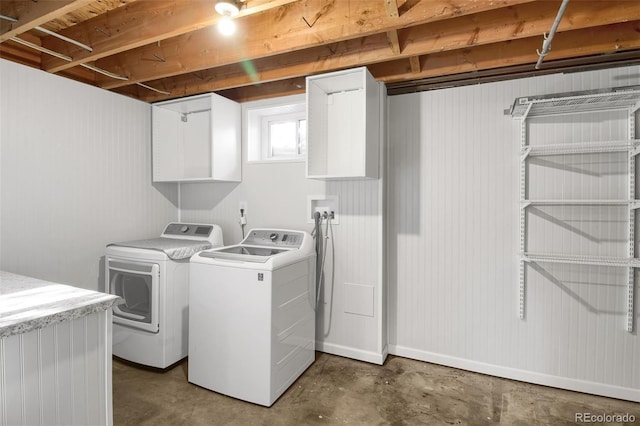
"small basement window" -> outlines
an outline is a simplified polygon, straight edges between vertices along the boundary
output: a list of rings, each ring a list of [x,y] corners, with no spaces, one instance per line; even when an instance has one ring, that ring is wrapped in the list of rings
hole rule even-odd
[[[307,140],[306,112],[304,95],[296,95],[275,99],[258,101],[245,104],[245,116],[248,158],[248,162],[304,161],[306,156]]]
[[[266,130],[262,133],[262,140],[266,134],[268,140],[262,142],[263,147],[266,147],[266,151],[263,156],[262,160],[288,158],[296,158],[304,155],[306,151],[306,118],[297,114],[292,114],[271,119],[271,116],[266,122]]]

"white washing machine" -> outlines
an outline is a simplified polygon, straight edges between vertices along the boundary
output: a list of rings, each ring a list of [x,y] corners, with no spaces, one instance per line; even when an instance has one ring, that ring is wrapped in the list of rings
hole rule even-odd
[[[124,303],[113,307],[113,354],[123,359],[148,366],[165,369],[188,355],[188,338],[189,258],[198,251],[223,245],[222,229],[218,225],[202,224],[169,223],[159,238],[131,241],[109,244],[105,252],[106,286],[109,293],[118,295],[124,299]]]
[[[253,229],[240,244],[201,252],[191,258],[190,267],[189,354],[188,377],[190,382],[222,394],[265,406],[271,406],[276,400],[315,360],[315,251],[312,237],[307,232],[273,229]]]

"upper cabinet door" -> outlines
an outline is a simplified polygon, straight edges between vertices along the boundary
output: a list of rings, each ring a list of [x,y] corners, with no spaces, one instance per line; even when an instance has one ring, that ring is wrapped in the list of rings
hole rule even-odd
[[[380,157],[380,148],[383,135],[383,102],[385,98],[384,84],[377,82],[365,67],[308,77],[306,81],[308,141],[307,168],[307,177],[315,179],[362,179],[379,177]]]
[[[153,182],[221,181],[241,181],[241,136],[240,121],[241,113],[239,104],[216,94],[211,93],[203,95],[156,103],[152,105],[152,118]]]

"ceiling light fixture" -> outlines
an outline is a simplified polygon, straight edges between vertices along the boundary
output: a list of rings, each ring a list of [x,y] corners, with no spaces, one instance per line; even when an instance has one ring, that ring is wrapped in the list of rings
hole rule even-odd
[[[218,28],[219,32],[225,36],[231,36],[235,31],[236,27],[235,23],[232,18],[238,14],[240,9],[240,1],[236,0],[220,0],[216,2],[215,7],[216,12],[222,16],[218,23]]]

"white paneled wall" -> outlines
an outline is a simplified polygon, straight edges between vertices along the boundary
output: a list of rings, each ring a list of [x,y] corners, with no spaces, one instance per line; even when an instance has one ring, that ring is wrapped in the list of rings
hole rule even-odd
[[[313,225],[307,217],[308,197],[322,195],[337,196],[339,200],[339,224],[333,227],[333,240],[335,244],[335,263],[329,246],[326,263],[327,284],[323,289],[317,317],[316,337],[318,350],[381,364],[386,353],[386,338],[383,325],[384,317],[382,276],[382,180],[361,180],[326,182],[305,178],[305,166],[304,162],[248,163],[244,154],[242,183],[193,183],[181,184],[181,221],[215,223],[223,228],[225,245],[235,244],[241,240],[241,231],[238,223],[240,203],[246,201],[247,229],[266,227],[312,231]],[[332,262],[335,266],[335,274],[331,280]],[[243,152],[247,153],[245,136]]]
[[[95,290],[103,290],[101,260],[105,245],[111,242],[158,236],[168,221],[177,220],[177,189],[175,184],[151,184],[150,127],[150,106],[142,102],[0,59],[0,216],[2,220],[0,231],[0,269]]]
[[[0,425],[112,425],[111,340],[111,309],[71,321],[67,321],[30,332],[0,339]]]
[[[270,227],[312,230],[307,215],[308,196],[327,195],[339,197],[340,224],[333,227],[335,258],[329,249],[326,271],[336,270],[322,294],[317,324],[318,349],[371,362],[382,362],[387,347],[386,322],[391,353],[512,378],[640,401],[640,338],[624,330],[626,271],[614,268],[559,265],[533,265],[527,268],[526,318],[518,319],[519,124],[504,112],[516,97],[618,86],[640,84],[640,67],[539,77],[389,97],[389,137],[384,180],[325,182],[305,179],[305,163],[247,163],[244,158],[242,183],[151,184],[149,105],[0,59],[0,269],[100,291],[104,245],[108,242],[157,236],[168,220],[221,224],[226,245],[240,241],[239,204],[246,203],[248,227]],[[617,207],[586,208],[545,206],[528,211],[531,248],[551,241],[555,247],[583,253],[624,255],[625,211]],[[540,185],[531,188],[530,197],[567,198],[562,188],[576,188],[573,198],[586,196],[581,188],[625,199],[615,188],[624,180],[624,158],[615,153],[602,156],[581,155],[531,160],[528,172]],[[596,129],[579,119],[574,123],[539,120],[531,125],[532,144],[551,135],[566,142],[576,142],[591,134],[613,139],[625,137],[623,119],[607,112],[591,121],[608,123]],[[25,408],[19,416],[40,415]],[[387,229],[383,246],[383,211]],[[42,401],[44,410],[54,402]]]
[[[382,184],[379,180],[365,181],[325,182],[305,179],[305,163],[243,164],[243,182],[238,184],[198,183],[181,185],[181,221],[215,223],[223,227],[225,245],[235,244],[241,240],[241,231],[238,223],[240,202],[247,202],[247,231],[253,228],[266,227],[312,231],[314,224],[307,221],[307,196],[312,195],[335,195],[340,199],[340,224],[333,226],[333,240],[335,244],[335,274],[333,281],[329,278],[332,262],[332,249],[329,245],[326,266],[328,285],[323,289],[319,311],[316,335],[319,350],[373,362],[382,362],[382,288],[381,257],[382,215],[379,200]],[[374,316],[348,312],[361,294],[349,293],[349,284],[371,287],[375,300],[371,300]]]
[[[389,112],[387,236],[389,331],[390,353],[511,378],[640,401],[640,340],[637,333],[625,332],[626,302],[625,295],[626,269],[569,265],[532,265],[527,268],[526,319],[518,319],[519,123],[504,113],[516,97],[640,84],[640,66],[602,71],[546,76],[389,97]],[[552,243],[557,250],[625,256],[626,208],[537,206],[528,211],[529,243],[535,246]],[[532,158],[528,174],[538,182],[531,190],[530,198],[551,198],[597,198],[592,192],[626,200],[624,189],[617,194],[619,183],[624,188],[626,165],[625,154],[560,156]],[[627,138],[624,120],[611,112],[592,117],[573,117],[563,123],[543,118],[532,124],[531,143],[571,142]]]

